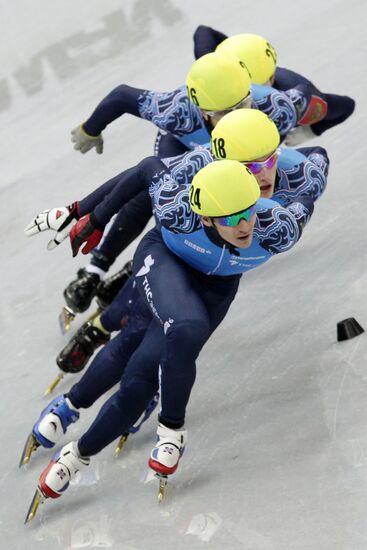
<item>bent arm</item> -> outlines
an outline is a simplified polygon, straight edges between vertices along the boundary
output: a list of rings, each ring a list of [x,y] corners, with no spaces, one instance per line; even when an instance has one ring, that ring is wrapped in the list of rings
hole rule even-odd
[[[228,37],[224,34],[210,27],[203,25],[199,25],[195,31],[193,36],[194,44],[194,51],[195,59],[199,58],[206,54],[213,52],[220,43]]]
[[[112,90],[98,105],[92,114],[82,126],[85,132],[91,136],[97,136],[113,121],[125,114],[130,114],[137,117],[140,117],[138,99],[146,90],[131,87],[123,84]]]

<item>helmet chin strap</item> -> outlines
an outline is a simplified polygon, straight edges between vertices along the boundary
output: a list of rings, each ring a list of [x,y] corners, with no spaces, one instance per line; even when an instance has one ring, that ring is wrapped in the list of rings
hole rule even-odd
[[[209,218],[211,219],[213,225],[209,227],[204,225],[203,227],[204,227],[205,232],[210,240],[216,244],[221,246],[225,246],[229,251],[232,254],[239,256],[240,254],[236,247],[232,244],[222,238],[218,231],[214,222],[213,218]]]

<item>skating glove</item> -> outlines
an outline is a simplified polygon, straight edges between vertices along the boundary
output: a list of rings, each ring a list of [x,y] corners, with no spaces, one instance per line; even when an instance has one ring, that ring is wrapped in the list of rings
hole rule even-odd
[[[28,224],[24,231],[27,236],[32,236],[40,232],[48,230],[55,230],[56,232],[53,238],[48,242],[47,247],[48,250],[52,250],[64,240],[69,234],[72,227],[80,217],[78,209],[78,203],[76,202],[66,207],[61,207],[44,210],[34,218],[30,224]]]
[[[82,254],[88,254],[100,241],[102,237],[104,227],[99,224],[98,223],[93,213],[84,216],[74,225],[70,232],[70,238],[73,256],[74,257],[77,255],[81,246],[84,242],[86,243],[82,250]]]
[[[92,136],[87,133],[84,129],[82,124],[77,127],[71,131],[71,141],[75,144],[74,149],[79,151],[83,154],[89,151],[90,149],[95,148],[98,154],[103,154],[103,138],[101,133],[97,136]]]

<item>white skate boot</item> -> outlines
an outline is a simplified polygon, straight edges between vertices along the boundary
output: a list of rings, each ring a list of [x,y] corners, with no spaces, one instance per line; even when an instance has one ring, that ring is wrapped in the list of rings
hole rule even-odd
[[[70,482],[83,467],[88,466],[90,462],[90,458],[80,456],[77,446],[77,442],[71,442],[62,448],[59,452],[55,454],[51,461],[44,471],[41,473],[39,481],[39,487],[44,495],[45,497],[56,498],[60,497],[63,492],[68,488]]]
[[[184,450],[187,438],[187,430],[173,430],[161,424],[158,425],[157,433],[158,439],[156,445],[151,453],[149,461],[149,467],[155,471],[160,483],[158,498],[159,502],[163,500],[165,487],[167,483],[167,476],[173,474],[176,470]]]
[[[50,498],[54,499],[60,497],[67,488],[78,472],[90,463],[90,458],[80,456],[76,442],[71,442],[65,446],[57,453],[54,456],[48,465],[40,475],[38,487],[34,495],[25,520],[25,524],[35,517],[38,507],[45,499]]]
[[[151,454],[149,461],[149,467],[160,474],[167,475],[173,474],[177,469],[180,458],[184,452],[187,436],[187,430],[173,430],[159,423],[157,431],[158,440]]]

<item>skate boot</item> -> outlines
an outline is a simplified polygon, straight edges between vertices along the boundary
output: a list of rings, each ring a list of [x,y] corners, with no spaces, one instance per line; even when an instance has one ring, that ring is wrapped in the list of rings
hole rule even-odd
[[[26,442],[20,462],[19,467],[23,466],[29,462],[32,452],[40,446],[51,448],[55,445],[66,431],[70,424],[74,423],[78,420],[80,415],[78,411],[72,408],[70,401],[62,394],[51,401],[47,407],[42,411],[37,421],[34,425],[31,433]]]
[[[90,458],[86,457],[81,457],[78,450],[77,442],[71,442],[62,448],[59,452],[55,454],[48,466],[42,472],[39,479],[39,484],[34,496],[25,521],[26,523],[35,517],[39,504],[48,498],[59,498],[68,487],[70,483],[75,477],[77,473],[90,463]]]
[[[96,273],[89,272],[84,268],[80,268],[77,273],[77,278],[72,281],[65,289],[63,294],[67,305],[64,306],[59,316],[59,322],[62,333],[66,333],[70,329],[72,321],[74,320],[77,313],[82,313],[88,309],[92,300],[96,293],[98,285],[100,282],[100,276]]]
[[[117,457],[121,452],[122,448],[126,441],[129,435],[137,433],[140,429],[143,423],[148,420],[148,419],[157,406],[159,401],[159,392],[157,392],[151,401],[143,414],[134,425],[129,428],[127,432],[123,433],[123,434],[120,438],[115,450],[115,456]]]
[[[68,306],[76,313],[82,313],[88,309],[92,300],[96,293],[98,285],[100,282],[100,276],[96,273],[91,273],[86,270],[86,268],[82,268],[78,270],[76,279],[70,282],[64,291],[64,297]]]
[[[84,368],[92,355],[93,355],[97,348],[107,343],[110,339],[110,333],[104,329],[97,316],[93,321],[89,321],[83,324],[74,336],[59,354],[56,360],[57,364],[61,370],[67,373],[78,373]]]
[[[113,300],[119,291],[126,282],[132,273],[132,261],[128,261],[122,269],[110,277],[100,282],[97,288],[96,297],[98,305],[101,310],[105,309]]]
[[[159,480],[159,487],[158,500],[162,501],[164,497],[164,493],[167,482],[168,476],[174,473],[178,467],[179,461],[184,451],[187,437],[187,430],[173,430],[159,423],[157,431],[158,440],[154,448],[151,453],[148,464],[151,469],[156,472],[156,476]]]

